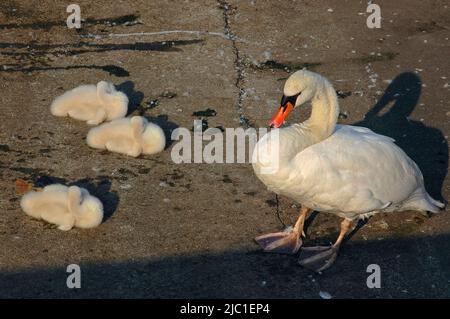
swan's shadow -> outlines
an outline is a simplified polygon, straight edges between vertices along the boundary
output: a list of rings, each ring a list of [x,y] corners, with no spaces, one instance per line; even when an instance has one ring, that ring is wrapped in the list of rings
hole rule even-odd
[[[379,101],[365,115],[364,120],[353,124],[353,125],[366,127],[372,130],[376,133],[388,136],[394,138],[398,146],[403,149],[408,156],[417,163],[423,174],[425,183],[425,187],[432,197],[438,200],[444,200],[441,194],[441,190],[447,173],[448,163],[448,143],[441,131],[435,128],[427,126],[422,122],[409,119],[410,116],[417,104],[421,93],[422,83],[421,79],[415,74],[410,72],[406,72],[397,76],[390,84]],[[383,110],[391,105],[390,110]]]
[[[102,179],[95,181],[86,178],[73,182],[68,182],[65,178],[54,177],[45,175],[40,177],[34,181],[34,186],[37,187],[45,187],[45,186],[57,183],[69,186],[74,186],[82,187],[88,190],[90,194],[98,198],[102,203],[104,208],[104,212],[103,223],[107,220],[113,215],[117,208],[120,200],[116,192],[111,191],[111,181],[107,179]]]

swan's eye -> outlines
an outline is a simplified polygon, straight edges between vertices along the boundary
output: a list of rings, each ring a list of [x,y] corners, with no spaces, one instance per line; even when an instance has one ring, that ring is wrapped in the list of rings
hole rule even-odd
[[[300,91],[298,94],[291,96],[287,96],[283,95],[281,101],[281,106],[284,107],[290,102],[294,106],[298,97],[301,93]]]

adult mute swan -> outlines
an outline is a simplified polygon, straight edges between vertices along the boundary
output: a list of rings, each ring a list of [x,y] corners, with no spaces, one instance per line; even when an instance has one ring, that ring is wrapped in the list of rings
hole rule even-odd
[[[302,69],[292,74],[286,81],[280,108],[269,124],[273,127],[278,128],[293,109],[309,101],[313,102],[310,118],[302,123],[279,129],[273,129],[259,140],[255,148],[252,161],[254,170],[258,178],[270,189],[279,194],[290,198],[302,204],[299,217],[295,225],[290,231],[278,232],[260,236],[255,239],[265,251],[295,253],[299,250],[302,244],[301,237],[306,216],[312,210],[334,214],[343,218],[340,233],[335,243],[329,247],[316,247],[302,248],[299,263],[306,267],[320,272],[330,267],[335,260],[340,246],[353,220],[367,217],[377,213],[410,210],[437,212],[445,205],[433,199],[424,188],[422,173],[416,164],[388,137],[379,135],[364,127],[336,124],[339,112],[337,97],[334,88],[326,79],[318,74]]]

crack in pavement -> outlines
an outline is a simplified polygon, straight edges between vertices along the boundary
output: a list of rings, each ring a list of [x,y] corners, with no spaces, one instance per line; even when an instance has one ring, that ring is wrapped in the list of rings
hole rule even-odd
[[[235,85],[238,90],[238,96],[236,102],[236,108],[238,113],[240,125],[245,128],[249,128],[251,126],[248,118],[245,117],[243,113],[243,101],[245,93],[244,85],[245,79],[244,72],[245,66],[239,50],[236,43],[238,38],[234,33],[231,28],[230,23],[230,17],[233,15],[236,8],[232,6],[225,0],[217,0],[219,7],[223,11],[224,28],[224,32],[226,37],[228,38],[232,45],[232,49],[235,56],[234,62],[234,66],[236,71],[236,78]]]
[[[242,58],[238,47],[236,42],[238,38],[234,33],[231,28],[230,23],[230,18],[235,12],[236,8],[231,6],[226,0],[217,0],[219,7],[223,11],[224,29],[224,35],[228,38],[232,45],[233,52],[235,56],[234,62],[234,66],[236,71],[236,78],[235,85],[238,90],[238,96],[236,102],[236,107],[238,114],[239,118],[239,122],[242,127],[246,129],[251,127],[249,119],[244,116],[243,111],[243,102],[245,94],[244,81],[245,83],[245,64]],[[279,199],[277,194],[275,194],[276,205],[275,214],[276,218],[280,221],[285,229],[286,225],[282,219],[279,204]]]

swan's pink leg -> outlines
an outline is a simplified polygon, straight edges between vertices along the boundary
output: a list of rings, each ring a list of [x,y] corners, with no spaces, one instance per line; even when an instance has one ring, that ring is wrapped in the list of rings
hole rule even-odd
[[[344,219],[341,224],[340,233],[336,241],[332,246],[327,246],[303,247],[300,254],[299,260],[299,264],[309,269],[319,272],[323,271],[329,268],[335,261],[337,257],[340,246],[351,225],[352,220],[348,219]]]

